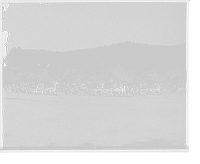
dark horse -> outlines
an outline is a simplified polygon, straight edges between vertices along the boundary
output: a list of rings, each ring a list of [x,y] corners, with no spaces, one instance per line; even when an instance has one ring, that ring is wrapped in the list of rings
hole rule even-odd
[[[44,93],[50,94],[50,90],[52,95],[58,94],[57,93],[57,88],[58,82],[56,81],[52,81],[54,82],[50,84],[46,84],[44,88]]]

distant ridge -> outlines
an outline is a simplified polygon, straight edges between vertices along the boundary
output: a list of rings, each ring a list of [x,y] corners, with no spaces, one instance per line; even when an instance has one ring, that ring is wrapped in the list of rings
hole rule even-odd
[[[53,69],[60,69],[73,68],[79,70],[83,70],[87,71],[89,69],[97,70],[101,69],[108,70],[119,66],[125,69],[146,70],[167,70],[172,69],[185,70],[186,60],[186,45],[182,44],[173,46],[163,46],[143,44],[139,44],[128,42],[121,43],[115,44],[108,46],[101,46],[94,48],[78,50],[61,52],[44,50],[38,50],[17,48],[13,48],[4,60],[7,62],[7,66],[11,67],[24,69],[28,70],[37,69],[39,66],[44,68],[48,65]]]

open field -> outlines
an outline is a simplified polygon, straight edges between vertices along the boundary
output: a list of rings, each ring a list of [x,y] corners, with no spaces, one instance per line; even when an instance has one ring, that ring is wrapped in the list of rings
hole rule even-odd
[[[5,93],[3,102],[4,116],[4,148],[7,149],[130,149],[185,149],[186,137],[186,115],[185,94],[174,94],[158,96],[111,97],[100,97],[78,96],[52,96],[32,95]]]

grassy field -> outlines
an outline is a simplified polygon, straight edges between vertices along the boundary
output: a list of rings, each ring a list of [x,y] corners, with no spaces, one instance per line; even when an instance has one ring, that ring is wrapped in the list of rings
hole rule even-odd
[[[47,96],[4,93],[3,107],[4,113],[3,117],[4,137],[4,149],[73,149],[112,149],[116,150],[120,149],[124,150],[145,149],[186,149],[186,115],[185,94],[175,94],[159,96],[145,96],[123,97],[100,97],[78,96]]]

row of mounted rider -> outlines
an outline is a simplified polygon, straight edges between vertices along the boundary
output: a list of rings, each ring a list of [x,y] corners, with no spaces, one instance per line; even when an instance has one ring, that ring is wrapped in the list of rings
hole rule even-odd
[[[56,81],[53,82],[49,84],[45,84],[40,82],[31,82],[33,83],[24,82],[20,84],[16,84],[16,83],[11,84],[11,90],[17,92],[25,92],[27,91],[28,93],[32,93],[49,94],[57,94],[57,88],[58,82]]]
[[[135,84],[128,84],[124,82],[119,82],[121,83],[116,83],[112,84],[108,83],[102,83],[86,85],[65,85],[63,89],[64,89],[66,95],[69,92],[76,94],[80,91],[83,91],[85,96],[87,94],[92,95],[98,95],[102,96],[105,94],[109,93],[111,97],[112,96],[119,96],[119,95],[123,96],[129,94],[137,94],[141,95],[141,92],[140,92],[142,84],[141,83]],[[161,93],[164,88],[162,84],[160,83],[154,83],[156,84],[152,85],[145,86],[145,90],[147,94],[158,94],[158,92]]]
[[[25,92],[26,91],[30,93],[49,94],[57,94],[57,90],[60,89],[61,91],[65,90],[64,91],[66,95],[69,91],[73,94],[78,94],[76,93],[83,92],[85,96],[86,94],[93,95],[99,95],[103,96],[103,94],[107,94],[108,93],[112,96],[116,96],[120,95],[123,96],[129,94],[137,94],[141,95],[140,89],[141,91],[141,86],[143,86],[144,87],[144,91],[146,91],[146,94],[157,94],[162,92],[164,88],[164,86],[160,83],[156,82],[152,83],[143,83],[145,84],[139,83],[127,83],[124,81],[120,81],[113,83],[109,83],[104,81],[100,81],[94,84],[86,84],[82,83],[80,84],[72,83],[71,85],[58,83],[57,81],[53,81],[49,84],[44,84],[38,81],[39,82],[34,82],[30,83],[26,82],[20,83],[14,83],[11,85],[11,89],[16,92],[21,91],[21,92]],[[184,85],[179,85],[177,86],[173,85],[174,88],[178,88],[178,91],[182,91],[184,89]]]
[[[116,82],[112,84],[110,83],[103,82],[99,82],[95,84],[76,84],[60,86],[60,89],[65,91],[65,95],[68,92],[72,92],[70,93],[76,94],[81,91],[85,94],[95,95],[99,95],[103,96],[103,94],[109,93],[112,97],[113,95],[117,96],[119,95],[123,96],[129,93],[142,95],[141,94],[140,92],[142,84],[138,83],[139,84],[128,84],[123,81],[119,81],[121,82]],[[57,85],[60,84],[56,81],[51,82],[53,83],[48,84],[44,84],[39,82],[35,82],[31,83],[25,82],[19,84],[13,83],[11,86],[12,91],[19,92],[19,91],[23,92],[27,91],[30,93],[50,94],[57,94],[57,89],[58,89]],[[157,82],[155,85],[146,87],[145,89],[147,93],[148,94],[152,94],[150,93],[157,94],[159,91],[161,94],[161,87]]]
[[[76,94],[80,91],[83,91],[84,95],[88,94],[91,95],[97,95],[95,94],[102,96],[107,93],[109,93],[112,97],[113,95],[118,96],[120,93],[122,97],[123,96],[124,96],[126,92],[126,86],[122,83],[118,84],[120,85],[105,83],[97,83],[99,84],[95,84],[85,85],[86,84],[78,85],[65,85],[63,89],[64,89],[66,95],[68,91],[69,92],[73,92],[71,93]]]

